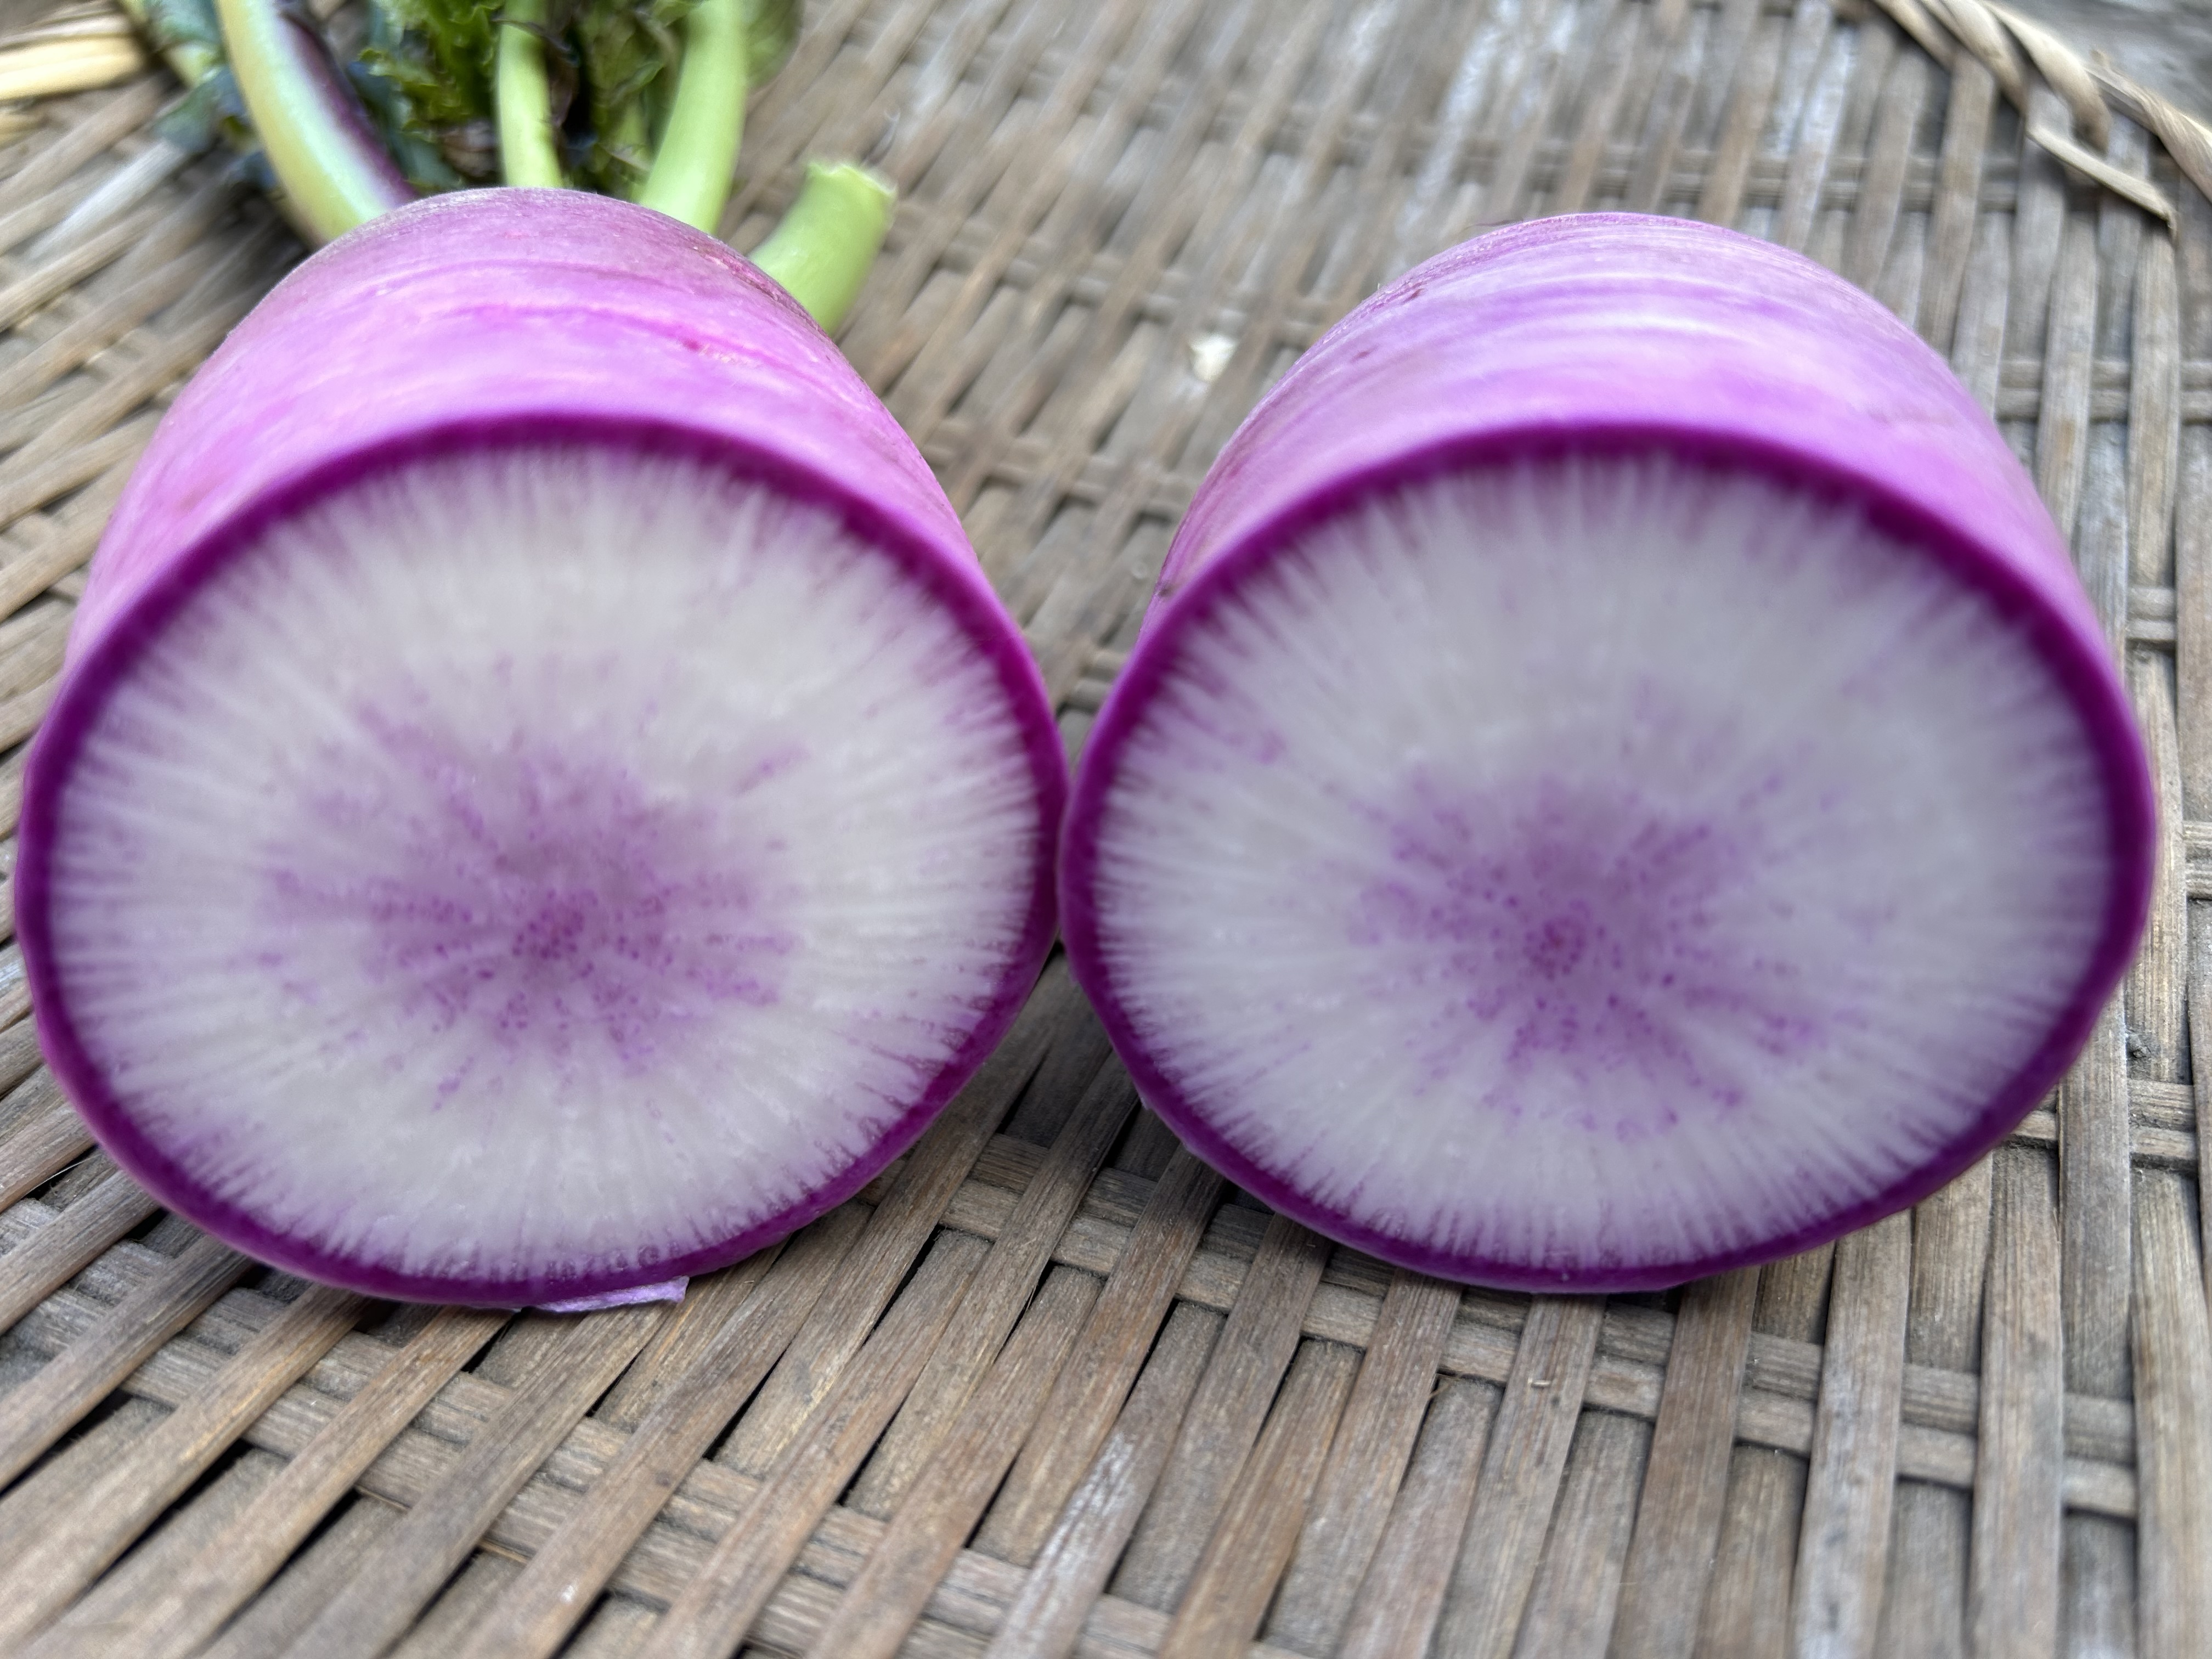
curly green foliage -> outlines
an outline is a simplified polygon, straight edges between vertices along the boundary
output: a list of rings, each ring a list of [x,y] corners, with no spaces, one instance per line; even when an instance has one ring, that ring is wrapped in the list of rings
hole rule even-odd
[[[363,94],[404,170],[419,187],[438,191],[499,176],[492,132],[494,69],[501,13],[498,0],[372,0],[369,41],[362,60]],[[641,183],[675,89],[684,19],[697,0],[553,0],[544,30],[555,123],[563,139],[563,164],[571,183],[627,197]],[[750,80],[758,85],[787,59],[799,29],[799,0],[748,0]]]
[[[489,118],[499,7],[495,0],[372,0],[368,34],[355,80],[401,167],[419,188],[447,189],[467,181],[473,168],[457,168],[447,156],[469,150],[466,140],[472,126]]]
[[[580,134],[572,113],[566,131],[584,141],[580,170],[592,187],[618,195],[631,195],[650,163],[652,136],[661,131],[675,88],[683,21],[696,0],[586,0],[575,9],[564,38],[579,54],[586,122]]]

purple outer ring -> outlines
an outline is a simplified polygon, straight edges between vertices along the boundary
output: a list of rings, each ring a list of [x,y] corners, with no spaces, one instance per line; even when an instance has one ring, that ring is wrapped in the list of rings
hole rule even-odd
[[[511,1307],[595,1296],[712,1271],[787,1236],[857,1193],[914,1143],[1006,1035],[1041,969],[1054,936],[1052,833],[1065,814],[1066,765],[1042,677],[1018,629],[979,583],[961,580],[925,538],[832,475],[712,428],[556,410],[459,422],[350,448],[271,485],[179,553],[111,617],[84,655],[73,662],[27,760],[15,890],[16,923],[43,1053],[96,1139],[131,1176],[168,1208],[249,1255],[283,1269],[379,1297]],[[63,787],[94,720],[139,653],[215,572],[276,520],[374,473],[465,445],[483,447],[562,441],[597,442],[700,459],[836,512],[857,538],[894,556],[922,588],[946,607],[991,662],[1023,732],[1039,801],[1040,849],[1021,945],[967,1041],[885,1136],[833,1182],[788,1208],[714,1245],[619,1271],[568,1278],[460,1278],[396,1273],[323,1250],[274,1231],[196,1185],[128,1116],[78,1039],[52,965],[50,855]]]
[[[1706,418],[1559,419],[1535,412],[1491,422],[1479,407],[1437,419],[1443,434],[1353,460],[1303,492],[1280,487],[1285,472],[1322,471],[1337,439],[1321,427],[1297,428],[1310,387],[1350,360],[1389,362],[1389,349],[1373,344],[1381,313],[1417,307],[1423,288],[1515,251],[1618,234],[1626,215],[1522,226],[1439,257],[1354,313],[1291,370],[1231,440],[1191,507],[1139,644],[1093,726],[1079,770],[1060,849],[1060,912],[1069,963],[1145,1100],[1200,1157],[1273,1206],[1318,1232],[1398,1266],[1444,1278],[1525,1291],[1643,1291],[1810,1249],[1917,1202],[1956,1176],[2002,1139],[2062,1076],[2126,970],[2148,912],[2153,878],[2156,799],[2124,693],[2066,568],[1981,538],[1971,525],[1917,500],[1871,466],[1861,470],[1816,449]],[[1635,447],[1753,471],[1859,504],[1872,522],[1927,555],[2021,624],[2082,720],[2102,769],[2113,854],[2103,932],[2070,998],[2043,1042],[1957,1139],[1882,1192],[1802,1229],[1736,1249],[1681,1261],[1621,1268],[1590,1262],[1564,1270],[1447,1250],[1356,1223],[1251,1160],[1214,1129],[1142,1042],[1108,966],[1099,933],[1097,829],[1129,738],[1185,630],[1281,546],[1361,501],[1442,471],[1573,453],[1604,454]],[[1710,237],[1718,258],[1750,240],[1700,227],[1645,220],[1656,234]],[[1854,304],[1891,319],[1823,272],[1824,299],[1849,318]],[[1992,427],[1989,444],[2017,472]],[[1910,342],[1948,380],[1932,353]]]

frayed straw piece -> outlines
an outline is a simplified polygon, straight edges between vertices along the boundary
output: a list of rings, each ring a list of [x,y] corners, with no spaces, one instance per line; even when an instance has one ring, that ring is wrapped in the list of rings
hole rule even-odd
[[[148,58],[125,25],[118,30],[97,33],[73,33],[61,37],[30,40],[0,50],[0,102],[94,89],[129,79],[146,69]]]
[[[1927,0],[1928,9],[1988,67],[2008,98],[2017,106],[2025,108],[2027,96],[2025,64],[1992,9],[1976,0]]]
[[[2039,23],[1984,0],[1878,0],[1890,17],[1938,61],[1951,68],[1960,45],[1986,65],[2007,97],[2025,112],[2027,84],[2021,49],[2067,105],[2075,129],[2097,145],[2108,142],[2112,108],[2144,126],[2162,142],[2182,171],[2209,199],[2212,199],[2212,127],[2118,73],[2100,52],[2084,58]],[[2166,193],[2143,179],[2113,167],[2087,145],[2045,122],[2031,125],[2028,137],[2070,168],[2174,228],[2177,210]]]
[[[2031,122],[2027,131],[2030,139],[2069,167],[2163,221],[2170,229],[2176,226],[2176,209],[2166,194],[2145,179],[2112,166],[2070,137],[2045,123]]]
[[[2212,199],[2212,126],[2188,114],[2167,100],[2117,72],[2101,52],[2090,58],[2090,70],[2099,86],[2120,112],[2157,135],[2184,173],[2208,199]]]
[[[2037,69],[2067,104],[2078,134],[2100,149],[2110,141],[2110,115],[2087,61],[2060,37],[2034,21],[2000,6],[1990,6],[1989,9],[2020,43]],[[1954,4],[1978,3],[1978,0],[1954,0]]]
[[[1932,15],[1920,0],[1880,0],[1883,9],[1929,56],[1948,70],[1954,66],[1958,43],[1946,23]]]

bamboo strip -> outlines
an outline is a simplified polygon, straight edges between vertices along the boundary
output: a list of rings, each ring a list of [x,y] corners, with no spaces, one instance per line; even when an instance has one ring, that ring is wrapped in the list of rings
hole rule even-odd
[[[1777,98],[1776,123],[1782,127],[1787,159],[1783,194],[1770,234],[1771,240],[1798,252],[1810,252],[1820,210],[1823,188],[1844,128],[1850,84],[1842,77],[1848,63],[1844,54],[1824,52],[1835,15],[1825,0],[1807,0],[1794,20],[1791,54],[1799,65],[1796,76],[1786,75]],[[1848,66],[1854,78],[1863,74],[1878,54],[1863,52],[1858,64]]]
[[[987,1659],[1060,1659],[1073,1650],[1158,1480],[1223,1323],[1220,1316],[1185,1304],[1170,1312],[1150,1359],[1083,1483],[1070,1498],[1037,1553],[987,1652]]]
[[[1319,1478],[1358,1370],[1359,1354],[1340,1345],[1308,1342],[1301,1346],[1250,1456],[1244,1465],[1192,1575],[1158,1652],[1161,1659],[1199,1659],[1244,1648],[1254,1636],[1297,1540],[1313,1486]]]
[[[1271,1218],[1175,1442],[1174,1452],[1112,1581],[1115,1595],[1166,1612],[1178,1602],[1206,1540],[1228,1499],[1233,1479],[1260,1431],[1266,1412],[1298,1344],[1303,1313],[1312,1298],[1331,1246],[1279,1214]]]
[[[862,1217],[846,1206],[816,1222],[776,1256],[720,1274],[726,1286],[693,1287],[686,1302],[712,1297],[716,1307],[693,1313],[688,1326],[709,1339],[666,1370],[636,1412],[600,1410],[599,1419],[631,1428],[629,1440],[572,1513],[501,1593],[455,1654],[458,1659],[554,1653],[717,1433],[757,1385],[822,1297],[862,1225]]]
[[[979,1241],[950,1231],[939,1236],[878,1327],[848,1364],[768,1472],[750,1508],[720,1538],[697,1577],[653,1629],[647,1650],[656,1659],[716,1659],[735,1647],[757,1618],[804,1543],[908,1393],[981,1265],[987,1248]]]
[[[0,1603],[0,1646],[13,1651],[62,1611],[234,1442],[244,1428],[351,1328],[366,1304],[350,1293],[318,1286],[307,1289],[289,1309],[233,1357],[206,1389],[169,1415],[93,1486],[70,1494],[59,1513],[13,1516],[0,1555],[10,1559],[11,1595]]]
[[[0,1484],[14,1480],[150,1354],[203,1311],[248,1268],[247,1260],[207,1237],[198,1236],[165,1268],[124,1298],[82,1340],[50,1361],[34,1376],[0,1399]]]
[[[1696,70],[1704,66],[1698,49],[1704,44],[1692,31],[1689,41],[1691,50],[1671,72],[1652,104],[1646,138],[1625,193],[1624,205],[1631,211],[1657,212],[1668,204],[1669,181],[1692,113],[1697,88]],[[1661,10],[1657,27],[1662,40],[1670,46],[1681,41],[1691,23],[1692,8],[1684,0]],[[1741,0],[1724,0],[1720,27],[1726,28],[1726,20],[1750,15],[1756,9]]]
[[[1770,103],[1781,68],[1783,37],[1779,29],[1754,27],[1729,105],[1726,121],[1696,207],[1695,217],[1717,224],[1733,227],[1739,217],[1752,159],[1767,118]]]
[[[1795,1583],[1794,1626],[1799,1652],[1852,1659],[1871,1654],[1877,1630],[1890,1530],[1910,1280],[1910,1217],[1899,1213],[1844,1238],[1837,1245],[1822,1385]]]
[[[752,1297],[762,1279],[775,1269],[789,1249],[829,1249],[821,1237],[826,1233],[855,1234],[866,1218],[842,1206],[787,1240],[767,1247],[725,1269],[687,1281],[682,1299],[674,1304],[659,1331],[595,1407],[593,1416],[625,1430],[635,1430],[672,1389],[680,1388],[721,1340],[727,1323]]]
[[[18,210],[26,202],[55,188],[130,134],[138,130],[158,112],[166,93],[157,80],[135,82],[99,105],[82,120],[72,124],[33,159],[0,184],[0,219]],[[0,237],[0,247],[12,244]]]
[[[2204,1568],[2212,1557],[2212,1329],[2185,1192],[2179,1177],[2162,1174],[2145,1176],[2136,1206],[2135,1386],[2142,1445],[2139,1574],[2141,1651],[2146,1659],[2182,1659],[2212,1650],[2212,1577]]]
[[[1074,124],[1074,109],[1062,112],[1069,125],[1063,167],[1042,166],[991,241],[967,262],[960,287],[927,331],[908,325],[868,357],[872,385],[895,381],[890,404],[919,443],[939,428],[952,403],[994,355],[999,340],[975,327],[988,302],[1048,210],[1087,215],[1105,187],[1113,159],[1125,149],[1188,29],[1202,28],[1200,0],[1188,0],[1182,9],[1155,18],[1140,49],[1133,55],[1115,98],[1086,131]],[[1196,78],[1200,95],[1181,110],[1179,131],[1190,131],[1202,118],[1202,99],[1233,80],[1234,52],[1242,36],[1234,24],[1219,27]],[[1024,285],[1029,319],[1048,316],[1079,272],[1066,260],[1036,271]],[[1091,70],[1102,77],[1109,66],[1099,61]],[[1249,20],[1249,8],[1230,15]]]
[[[16,1203],[81,1158],[91,1148],[90,1136],[49,1073],[42,1067],[15,1087],[0,1104],[0,1210]]]
[[[131,1644],[137,1620],[173,1581],[176,1571],[211,1535],[231,1523],[283,1467],[282,1459],[248,1447],[209,1478],[107,1572],[25,1652],[40,1659],[52,1659],[52,1656],[106,1656],[125,1651],[136,1657],[143,1650]]]
[[[0,52],[0,101],[40,98],[108,87],[141,75],[148,65],[146,55],[127,29],[112,34],[37,42]]]
[[[1744,1269],[1692,1284],[1682,1299],[1629,1550],[1625,1583],[1612,1633],[1612,1651],[1622,1659],[1689,1659],[1694,1650],[1711,1565],[1720,1534],[1743,1369],[1750,1337],[1759,1271]]]
[[[1602,41],[1602,78],[1587,100],[1559,181],[1548,206],[1555,214],[1583,211],[1589,205],[1599,168],[1607,152],[1632,76],[1641,64],[1645,28],[1656,16],[1654,7],[1632,6],[1620,8]]]
[[[362,1474],[381,1449],[498,1328],[505,1315],[447,1309],[329,1416],[280,1473],[225,1524],[213,1528],[196,1554],[162,1581],[153,1595],[132,1607],[128,1650],[141,1659],[176,1659],[198,1647],[233,1613],[263,1587],[319,1520]],[[36,1644],[26,1659],[93,1659],[124,1634],[64,1622]]]
[[[1912,1285],[1906,1332],[1907,1370],[1923,1364],[1962,1371],[1975,1370],[1980,1363],[1984,1277],[1990,1229],[1992,1164],[1987,1158],[1916,1208],[1913,1218]],[[1972,1522],[1972,1501],[1962,1492],[1922,1480],[1900,1480],[1896,1495],[1890,1565],[1878,1650],[1905,1659],[1961,1659],[1965,1650]]]
[[[947,1336],[932,1353],[846,1503],[862,1512],[886,1517],[934,1453],[1019,1320],[1087,1188],[1136,1106],[1135,1093],[1118,1066],[1109,1066],[1083,1097],[993,1243],[989,1255],[967,1289]]]
[[[2147,586],[2171,583],[2173,579],[2173,520],[2181,431],[2182,365],[2179,308],[2174,245],[2170,239],[2152,237],[2144,243],[2138,264],[2135,295],[2127,422],[2129,471],[2130,580]]]
[[[1698,1650],[1762,1656],[1788,1651],[1797,1525],[1805,1499],[1806,1465],[1802,1458],[1739,1445],[1731,1455],[1729,1486],[1719,1544],[1702,1614]],[[1760,1328],[1806,1342],[1818,1340],[1824,1321],[1834,1247],[1828,1246],[1765,1265],[1760,1271],[1759,1295],[1754,1306],[1754,1339]],[[1739,1407],[1739,1437],[1745,1413]],[[1810,1452],[1810,1421],[1804,1446]]]
[[[2036,428],[2037,486],[2063,536],[2072,541],[2077,524],[2086,456],[2087,407],[2096,309],[2098,261],[2094,229],[2086,220],[2076,218],[2066,222],[2053,276],[2041,409]],[[2124,631],[2125,595],[2114,601],[2111,580],[2099,581],[2100,571],[2082,572],[2108,634],[2117,643]]]
[[[2187,990],[2192,1045],[2212,1043],[2212,924],[2200,911],[2196,915]],[[2212,1158],[2200,1161],[2197,1205],[2200,1230],[2200,1259],[2205,1267],[2205,1286],[2208,1302],[2212,1302]],[[2206,1136],[2212,1136],[2212,1063],[2197,1063],[2191,1055],[2195,1076],[2196,1110],[2201,1145]]]
[[[2179,1076],[2185,1040],[2185,1000],[2189,902],[2183,840],[2179,830],[2184,810],[2178,739],[2174,662],[2163,654],[2138,649],[2128,653],[2126,682],[2148,753],[2156,797],[2159,830],[2148,927],[2124,988],[2130,1064],[2134,1075],[2164,1082]]]
[[[127,216],[54,258],[38,264],[32,270],[0,289],[0,331],[14,328],[25,319],[109,264],[144,239],[158,218],[158,209],[149,208]]]
[[[1906,52],[1897,55],[1882,88],[1858,201],[1852,220],[1843,274],[1859,286],[1872,290],[1879,284],[1898,234],[1912,137],[1918,128],[1929,88],[1926,58]],[[1920,307],[1917,305],[1904,318],[1911,324]]]
[[[812,1650],[827,1659],[887,1659],[899,1650],[1030,1432],[1097,1298],[1097,1281],[1075,1270],[1058,1267],[1047,1276],[1030,1309],[911,1485],[877,1546],[851,1581]]]
[[[791,1343],[717,1457],[749,1471],[764,1468],[780,1455],[801,1421],[824,1398],[928,1242],[942,1214],[1021,1087],[1042,1061],[1054,1030],[1077,994],[1063,968],[1050,969],[1002,1046],[953,1100],[906,1160],[890,1189],[877,1205],[848,1265]]]
[[[1028,1563],[1103,1441],[1165,1318],[1220,1196],[1221,1177],[1179,1147],[1113,1265],[1077,1350],[1082,1363],[1062,1368],[1040,1419],[1041,1431],[1024,1443],[1000,1497],[978,1536],[977,1547],[1015,1563]]]
[[[2130,1281],[2130,1253],[2114,1239],[2129,1230],[2131,1182],[2127,1142],[2125,1055],[2118,1010],[2115,1006],[2102,1012],[2086,1051],[2067,1079],[2060,1096],[2062,1270],[2068,1387],[2075,1392],[2118,1395],[2126,1391],[2127,1318]]]
[[[1964,1488],[1972,1486],[1977,1390],[1972,1376],[1908,1364],[1904,1391],[1905,1433],[1899,1447],[1900,1473]],[[1737,1429],[1743,1439],[1802,1455],[1810,1448],[1820,1370],[1816,1346],[1753,1333]],[[2120,1516],[2133,1514],[2130,1476],[2108,1461],[2132,1457],[2127,1411],[2121,1403],[2075,1394],[2069,1399],[2069,1503]],[[1658,1412],[1668,1328],[1662,1316],[1648,1327],[1619,1307],[1608,1313],[1589,1388],[1590,1403],[1650,1418]],[[1262,1225],[1249,1212],[1233,1206],[1218,1214],[1177,1291],[1181,1296],[1221,1310],[1233,1306]],[[1519,1321],[1509,1302],[1491,1305],[1470,1297],[1447,1340],[1443,1368],[1447,1373],[1502,1382],[1511,1371]],[[1326,1271],[1301,1322],[1302,1334],[1361,1346],[1370,1339],[1381,1296],[1358,1279],[1333,1279]],[[1078,1219],[1055,1249],[1055,1261],[1099,1273],[1110,1273],[1125,1255],[1127,1223]],[[985,1237],[994,1237],[1016,1200],[1004,1188],[977,1180],[945,1212],[948,1222]],[[96,1310],[65,1291],[26,1320],[24,1334],[35,1346],[58,1345],[85,1327]],[[125,1245],[88,1270],[88,1280],[103,1294],[121,1295],[156,1258]],[[1004,1159],[1008,1180],[1029,1180],[1036,1149],[1001,1141],[977,1167],[987,1171]],[[1094,1186],[1090,1203],[1098,1217],[1102,1191],[1132,1179],[1108,1176]],[[161,1395],[160,1370],[140,1381]],[[0,1237],[9,1237],[18,1223],[0,1216]],[[1128,1215],[1136,1206],[1117,1202],[1111,1211]]]
[[[1611,1643],[1636,1508],[1637,1480],[1648,1449],[1651,1432],[1642,1421],[1591,1410],[1579,1419],[1546,1548],[1514,1650],[1515,1659],[1604,1659]]]
[[[1994,1236],[1984,1352],[1983,1422],[1973,1513],[1973,1547],[1968,1611],[1970,1653],[1978,1656],[2046,1656],[2057,1650],[2061,1533],[2063,1366],[2057,1296],[2057,1239],[2048,1166],[2038,1153],[2008,1150],[1997,1155]]]
[[[107,1166],[97,1186],[0,1259],[0,1328],[11,1327],[43,1298],[76,1273],[95,1256],[155,1212],[160,1206],[100,1153],[94,1159]]]
[[[2065,179],[2059,163],[2023,136],[2018,161],[2019,179],[2013,228],[2013,285],[2008,305],[2007,348],[2009,353],[2044,358],[2053,281],[2065,233],[2067,214]],[[2022,111],[2029,124],[2051,125],[2061,108],[2053,93],[2039,86]]]
[[[516,1384],[504,1409],[487,1423],[439,1488],[423,1497],[355,1564],[355,1577],[324,1606],[292,1646],[295,1652],[320,1659],[373,1659],[404,1632],[522,1485],[643,1346],[666,1313],[660,1304],[637,1304],[580,1317],[533,1316],[561,1324],[559,1340],[549,1344],[540,1363]]]
[[[1435,1395],[1389,1524],[1352,1608],[1339,1652],[1340,1659],[1389,1659],[1389,1656],[1427,1652],[1474,1502],[1501,1393],[1491,1384],[1461,1380],[1444,1384]]]
[[[1603,1304],[1593,1298],[1538,1297],[1533,1304],[1491,1432],[1472,1511],[1436,1638],[1445,1651],[1472,1656],[1510,1656],[1532,1586],[1595,1352]]]
[[[1431,1391],[1459,1299],[1456,1287],[1402,1270],[1394,1273],[1319,1484],[1264,1633],[1274,1644],[1316,1655],[1331,1652],[1383,1534]]]

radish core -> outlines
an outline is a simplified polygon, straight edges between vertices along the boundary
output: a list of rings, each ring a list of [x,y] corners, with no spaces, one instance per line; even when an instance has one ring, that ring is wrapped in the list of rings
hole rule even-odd
[[[1074,805],[1065,878],[1071,951],[1149,1100],[1222,1168],[1311,1224],[1407,1265],[1493,1283],[1634,1289],[1816,1242],[1917,1195],[2002,1133],[2063,1063],[2109,969],[2115,866],[2126,860],[2106,785],[2109,762],[2031,608],[1866,497],[1784,465],[1632,443],[1546,448],[1399,471],[1208,563],[1154,619],[1091,741]]]
[[[304,491],[171,583],[80,667],[52,743],[41,936],[74,1093],[116,1147],[172,1201],[277,1262],[383,1292],[521,1300],[696,1270],[783,1232],[856,1187],[911,1139],[1001,1026],[1037,954],[1040,864],[1050,828],[1030,710],[1004,684],[1003,647],[963,588],[823,505],[702,450],[552,437],[415,445]]]

